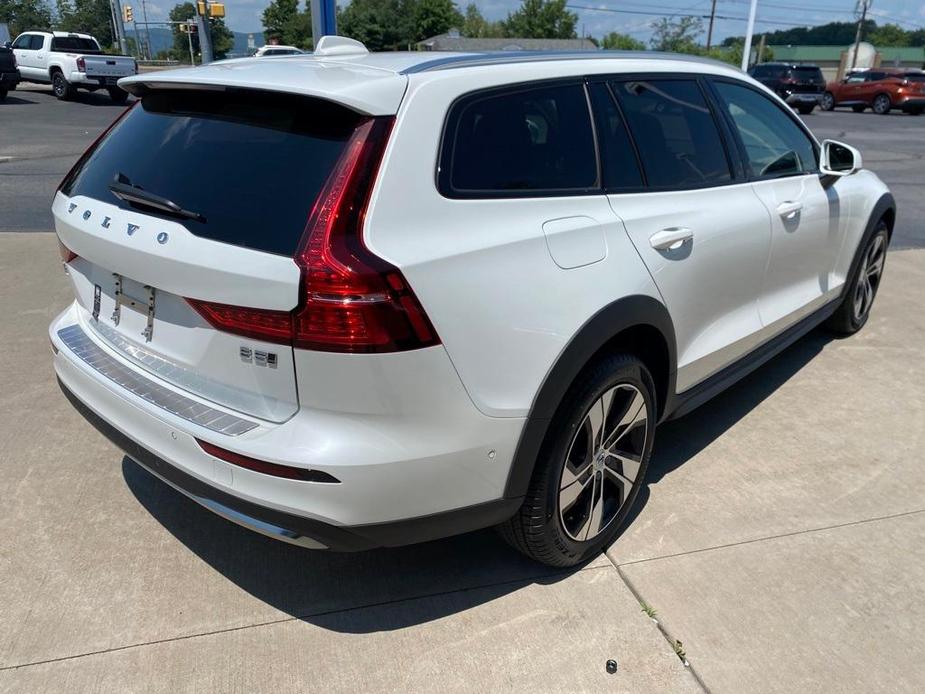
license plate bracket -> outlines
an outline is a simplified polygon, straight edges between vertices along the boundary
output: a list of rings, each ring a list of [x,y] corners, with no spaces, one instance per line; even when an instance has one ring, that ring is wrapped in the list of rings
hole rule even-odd
[[[114,301],[115,305],[111,319],[114,325],[119,325],[121,318],[121,310],[123,306],[136,310],[146,315],[146,328],[141,332],[146,342],[150,342],[153,337],[154,320],[156,305],[156,288],[146,285],[139,285],[144,293],[144,297],[134,296],[127,292],[125,279],[120,275],[113,272],[114,286]]]

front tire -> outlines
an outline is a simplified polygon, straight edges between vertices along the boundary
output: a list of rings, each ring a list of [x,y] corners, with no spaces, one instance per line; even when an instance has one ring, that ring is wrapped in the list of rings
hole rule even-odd
[[[52,85],[54,96],[60,100],[70,100],[74,95],[76,90],[68,83],[61,72],[55,72],[52,78]]]
[[[500,534],[511,545],[534,560],[557,567],[573,566],[597,554],[613,540],[630,511],[643,483],[654,438],[656,411],[653,379],[643,363],[632,355],[620,354],[602,359],[582,373],[570,388],[554,416],[539,455],[522,507],[515,516],[497,528]]]
[[[889,238],[889,232],[885,221],[880,219],[870,239],[864,247],[857,268],[846,289],[842,302],[837,310],[827,321],[826,327],[839,334],[848,335],[855,333],[861,329],[867,321],[883,275]]]
[[[822,110],[826,111],[830,111],[834,110],[835,106],[835,102],[834,95],[830,92],[825,92],[822,98],[820,106]]]
[[[892,106],[890,98],[887,94],[880,94],[875,97],[872,106],[872,110],[879,115],[885,115],[889,113]]]

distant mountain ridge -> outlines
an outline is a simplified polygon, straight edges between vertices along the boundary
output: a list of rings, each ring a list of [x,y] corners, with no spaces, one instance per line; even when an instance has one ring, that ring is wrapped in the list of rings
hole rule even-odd
[[[140,38],[150,37],[152,55],[168,50],[173,46],[173,38],[171,29],[160,27],[152,27],[147,30],[139,29],[138,34]],[[248,37],[251,33],[234,31],[234,46],[228,57],[239,57],[248,55],[250,51],[248,47]],[[253,32],[254,46],[259,47],[264,45],[263,32]],[[127,28],[126,35],[131,38],[136,38],[134,29]]]

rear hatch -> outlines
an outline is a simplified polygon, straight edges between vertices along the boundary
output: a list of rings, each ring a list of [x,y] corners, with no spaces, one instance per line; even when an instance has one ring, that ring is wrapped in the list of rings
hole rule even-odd
[[[798,66],[790,69],[790,77],[793,83],[788,86],[793,93],[817,93],[821,94],[825,88],[825,81],[820,68],[816,67],[802,67]]]
[[[321,99],[249,90],[201,91],[190,88],[150,92],[130,109],[76,166],[63,183],[53,206],[59,239],[73,257],[69,263],[83,329],[142,368],[186,390],[249,415],[279,423],[299,409],[292,345],[216,330],[204,317],[208,306],[235,306],[227,320],[251,306],[270,321],[298,306],[300,271],[293,259],[314,203],[362,117],[356,112]]]
[[[96,78],[120,78],[136,74],[135,62],[133,58],[118,56],[85,56],[83,60],[84,66],[84,71],[87,77]]]

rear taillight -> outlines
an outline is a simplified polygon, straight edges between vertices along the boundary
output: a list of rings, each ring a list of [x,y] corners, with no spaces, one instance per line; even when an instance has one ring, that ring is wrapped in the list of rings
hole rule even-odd
[[[76,60],[77,71],[82,73],[86,73],[86,67],[85,58],[79,56]]]
[[[79,256],[71,250],[59,239],[58,242],[59,252],[62,262],[66,264],[71,262]]]
[[[300,303],[292,312],[270,311],[190,300],[191,305],[212,325],[218,329],[272,342],[289,343],[298,348],[337,352],[396,352],[439,344],[439,338],[420,304],[400,271],[367,249],[362,237],[363,224],[372,189],[393,123],[393,118],[372,118],[363,122],[352,135],[341,158],[328,178],[311,211],[295,260],[301,271]]]

